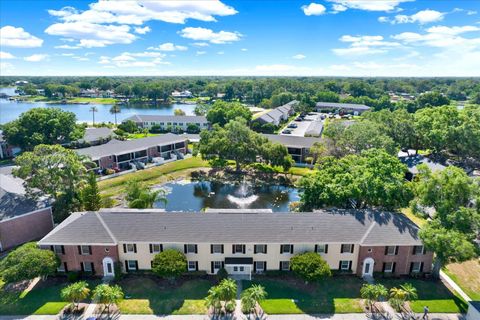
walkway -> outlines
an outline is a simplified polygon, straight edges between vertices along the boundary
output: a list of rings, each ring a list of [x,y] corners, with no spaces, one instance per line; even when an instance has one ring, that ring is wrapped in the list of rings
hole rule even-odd
[[[447,274],[442,271],[440,271],[440,278],[444,281],[460,295],[463,299],[467,301],[471,301],[472,299],[455,283]]]

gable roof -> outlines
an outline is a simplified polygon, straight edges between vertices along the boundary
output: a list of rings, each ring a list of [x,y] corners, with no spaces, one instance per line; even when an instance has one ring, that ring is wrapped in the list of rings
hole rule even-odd
[[[268,139],[273,142],[279,143],[287,147],[302,148],[308,148],[312,147],[315,142],[318,142],[322,140],[320,138],[312,137],[306,137],[294,136],[284,135],[266,134],[262,134]]]
[[[30,212],[49,207],[48,201],[44,200],[35,200],[27,197],[23,184],[23,180],[6,174],[0,174],[0,221],[20,216]]]
[[[356,243],[370,245],[416,245],[422,243],[418,237],[418,227],[402,214],[364,210],[324,210],[312,213],[223,213],[159,212],[155,210],[129,210],[125,212],[120,209],[105,211],[76,213],[40,241],[39,245],[68,244],[82,244],[134,242],[189,243],[250,243],[254,242],[267,243]]]
[[[112,155],[122,154],[128,152],[133,152],[160,145],[168,144],[180,142],[187,140],[187,138],[174,134],[168,133],[149,137],[137,139],[122,141],[114,139],[103,145],[95,146],[75,150],[78,154],[83,155],[90,156],[92,160],[96,160],[100,158]]]
[[[316,105],[317,108],[322,108],[339,109],[343,109],[361,111],[366,111],[371,109],[367,106],[362,104],[341,103],[327,102],[317,102]]]
[[[105,127],[100,127],[102,128],[86,128],[84,136],[81,140],[88,142],[94,142],[99,140],[103,138],[103,139],[111,137],[113,134],[113,130],[109,128]]]

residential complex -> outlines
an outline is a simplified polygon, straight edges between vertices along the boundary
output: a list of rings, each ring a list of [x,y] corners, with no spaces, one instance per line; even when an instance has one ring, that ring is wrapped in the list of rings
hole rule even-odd
[[[154,126],[159,126],[163,130],[168,130],[170,131],[179,129],[183,131],[187,131],[188,127],[192,125],[197,126],[200,130],[209,128],[208,122],[205,116],[191,116],[149,115],[135,115],[130,117],[123,120],[125,122],[130,120],[136,123],[138,127],[150,129]]]
[[[97,212],[75,212],[39,242],[41,248],[50,249],[57,253],[62,262],[59,271],[85,271],[100,276],[114,276],[114,263],[120,263],[123,272],[151,269],[154,255],[170,247],[185,253],[188,263],[188,271],[203,271],[209,274],[214,274],[224,267],[229,274],[248,276],[270,270],[290,271],[290,258],[296,254],[313,251],[321,255],[327,262],[331,269],[360,276],[372,276],[375,271],[397,275],[407,275],[413,273],[427,273],[431,271],[432,253],[426,252],[418,235],[418,227],[402,214],[364,210],[337,210],[308,213],[268,213],[251,210],[244,214],[241,209],[202,213],[172,212],[167,213],[152,209],[141,210],[123,209],[107,209]]]
[[[188,147],[187,138],[169,133],[166,134],[131,140],[122,141],[114,139],[105,144],[76,150],[78,154],[90,157],[95,163],[98,168],[103,169],[110,168],[129,169],[132,162],[141,162],[145,163],[155,158],[171,159],[181,158],[188,152]]]
[[[270,141],[282,144],[286,147],[288,152],[296,163],[303,163],[309,155],[310,148],[317,142],[322,141],[318,138],[312,137],[305,137],[282,135],[264,134]]]
[[[34,200],[28,197],[23,186],[23,180],[14,177],[9,174],[2,174],[0,176],[0,251],[7,250],[29,241],[40,239],[53,229],[52,211],[49,202],[45,199]]]
[[[255,121],[258,121],[265,124],[268,123],[278,126],[282,121],[286,121],[289,117],[290,116],[294,114],[294,108],[298,103],[298,101],[294,100],[284,105],[277,107],[255,119]]]
[[[316,105],[316,110],[319,111],[333,111],[337,113],[351,113],[355,115],[357,115],[361,114],[366,111],[369,111],[371,108],[365,105],[359,104],[344,103],[324,102],[317,102]]]

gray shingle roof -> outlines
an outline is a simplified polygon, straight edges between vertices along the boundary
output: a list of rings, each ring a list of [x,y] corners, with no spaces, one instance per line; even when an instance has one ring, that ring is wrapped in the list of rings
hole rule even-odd
[[[372,245],[412,245],[421,244],[417,235],[418,227],[401,214],[372,211],[339,210],[310,213],[195,213],[186,212],[168,213],[144,210],[136,212],[123,212],[119,208],[118,211],[76,213],[39,242],[43,245],[64,244],[127,242],[193,243],[251,243],[255,242],[266,243],[358,243]]]
[[[112,136],[113,134],[113,130],[109,128],[103,127],[100,128],[86,128],[85,134],[83,138],[79,140],[82,140],[88,142],[92,142],[97,141],[102,138],[108,138]]]
[[[309,125],[306,131],[305,130],[305,135],[320,136],[323,130],[323,125],[321,121],[312,121]]]
[[[288,116],[288,114],[293,107],[299,102],[295,100],[293,100],[286,104],[275,108],[265,114],[261,116],[256,119],[262,121],[266,123],[280,122],[282,117],[284,116]]]
[[[128,121],[126,120],[131,120],[135,122],[166,122],[197,123],[206,123],[208,122],[205,116],[186,116],[164,115],[134,115],[123,120],[123,122]]]
[[[27,197],[23,185],[23,180],[9,175],[0,174],[0,221],[20,216],[27,213],[44,208],[49,206],[48,202],[44,200],[34,200]]]
[[[325,102],[317,102],[316,105],[317,108],[323,108],[340,109],[344,109],[362,111],[370,110],[370,107],[360,104],[343,103]]]
[[[175,134],[168,133],[155,136],[137,139],[122,141],[116,140],[112,140],[105,144],[81,149],[74,150],[79,154],[90,156],[94,160],[107,156],[118,154],[122,154],[126,152],[133,152],[159,145],[181,142],[186,140],[186,138]]]
[[[285,135],[263,134],[266,138],[267,137],[270,141],[279,143],[287,147],[305,148],[309,148],[312,147],[315,142],[317,142],[321,141],[320,138],[310,137],[291,136]]]

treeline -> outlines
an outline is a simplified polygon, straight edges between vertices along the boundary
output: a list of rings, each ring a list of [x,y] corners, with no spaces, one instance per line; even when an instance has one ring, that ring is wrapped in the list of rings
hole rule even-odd
[[[473,103],[480,103],[480,79],[476,78],[320,78],[306,77],[302,78],[236,77],[101,77],[22,77],[21,80],[27,80],[37,88],[44,89],[49,85],[61,85],[81,89],[97,88],[101,90],[113,90],[118,94],[140,98],[161,99],[166,100],[173,90],[189,90],[196,96],[217,97],[218,94],[222,94],[223,99],[228,101],[235,100],[256,105],[261,104],[268,107],[275,107],[287,95],[281,95],[287,93],[296,98],[300,95],[306,95],[312,99],[318,96],[329,101],[348,96],[351,102],[370,104],[378,100],[389,101],[387,92],[403,93],[416,96],[426,92],[439,92],[448,99],[462,101],[470,99]],[[16,77],[1,77],[1,85],[10,85],[20,79]],[[389,108],[392,106],[382,106],[375,109]]]

